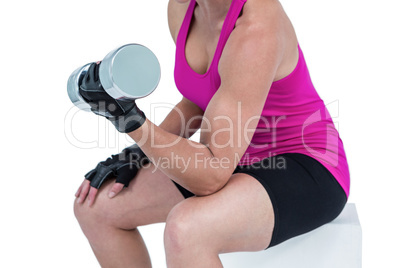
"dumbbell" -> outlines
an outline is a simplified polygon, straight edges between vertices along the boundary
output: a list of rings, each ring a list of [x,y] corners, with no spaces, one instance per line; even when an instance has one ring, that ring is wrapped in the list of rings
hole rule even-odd
[[[144,46],[139,44],[127,44],[111,51],[101,62],[99,68],[99,75],[100,81],[107,94],[117,100],[127,101],[142,98],[152,93],[158,85],[160,78],[160,68],[159,61],[151,50]],[[68,96],[73,104],[82,110],[87,111],[91,111],[91,107],[82,97],[79,92],[79,87],[91,63],[90,63],[76,69],[69,77],[67,85]]]

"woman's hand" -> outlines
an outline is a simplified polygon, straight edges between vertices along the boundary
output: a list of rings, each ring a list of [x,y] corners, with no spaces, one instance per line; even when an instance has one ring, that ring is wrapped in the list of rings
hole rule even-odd
[[[98,190],[97,188],[90,186],[90,181],[86,180],[85,178],[81,185],[77,191],[75,195],[77,199],[77,204],[82,204],[87,198],[88,206],[92,206],[95,200]],[[124,184],[115,182],[111,189],[109,191],[108,195],[111,199],[112,198],[122,191],[124,187]]]
[[[124,187],[128,187],[129,183],[136,175],[141,167],[150,162],[149,160],[139,147],[137,144],[126,148],[119,154],[113,155],[106,160],[101,162],[92,170],[85,175],[85,179],[79,188],[75,195],[79,204],[83,202],[87,199],[90,206],[93,204],[98,190],[104,181],[111,178],[116,178],[116,181],[113,186],[109,191],[108,195],[111,199],[118,194]]]
[[[94,202],[98,189],[95,188],[90,186],[90,181],[89,181],[85,179],[84,180],[77,191],[75,195],[77,199],[77,203],[80,204],[84,202],[86,198],[87,198],[89,206],[93,206],[92,205]]]
[[[92,63],[80,84],[79,92],[83,99],[91,106],[91,110],[96,114],[107,117],[119,132],[127,133],[135,130],[141,126],[145,121],[145,115],[136,105],[135,101],[121,100],[117,100],[110,96],[104,89],[101,83],[99,75],[100,62]]]

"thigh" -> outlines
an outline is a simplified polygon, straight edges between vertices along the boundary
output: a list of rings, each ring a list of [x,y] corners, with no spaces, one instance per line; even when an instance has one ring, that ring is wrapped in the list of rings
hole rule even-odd
[[[168,223],[172,216],[173,221],[189,222],[192,230],[191,237],[195,241],[208,241],[211,247],[217,248],[219,252],[248,251],[260,250],[277,245],[291,238],[313,230],[333,220],[339,215],[346,203],[347,199],[343,189],[329,171],[315,159],[302,154],[282,154],[248,166],[238,167],[225,187],[215,194],[204,197],[190,197],[176,206],[169,215]]]
[[[197,244],[201,243],[219,253],[223,253],[241,251],[258,251],[267,248],[270,242],[274,225],[274,215],[272,205],[269,197],[263,186],[254,178],[249,175],[239,173],[231,176],[230,180],[221,190],[211,195],[200,197],[196,196],[188,198],[176,206],[172,211],[167,220],[167,228],[171,228],[169,224],[183,224],[191,228],[191,235],[186,235],[186,240],[190,240]],[[182,227],[178,229],[188,229],[190,228]]]
[[[347,201],[346,195],[342,188],[334,177],[320,162],[309,156],[297,153],[288,153],[261,160],[263,161],[248,166],[240,167],[234,172],[240,172],[248,174],[254,177],[264,186],[270,197],[274,208],[275,218],[275,225],[271,242],[270,247],[272,247],[294,237],[311,231],[335,219],[342,211]]]
[[[128,187],[122,190],[118,195],[111,199],[107,195],[115,180],[110,180],[103,184],[99,191],[92,207],[88,207],[85,203],[81,205],[75,206],[76,214],[78,213],[99,221],[100,219],[106,224],[115,226],[124,229],[133,229],[139,226],[166,221],[166,218],[172,208],[184,199],[180,192],[170,179],[170,178],[150,163],[139,170],[136,176],[130,183]]]

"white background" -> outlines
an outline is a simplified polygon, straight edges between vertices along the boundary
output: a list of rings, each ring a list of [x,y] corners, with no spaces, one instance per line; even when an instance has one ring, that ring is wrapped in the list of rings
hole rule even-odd
[[[134,42],[148,46],[159,58],[162,69],[161,83],[152,95],[138,102],[140,107],[155,123],[159,123],[169,110],[151,111],[151,103],[165,102],[173,104],[181,99],[173,81],[174,45],[169,34],[166,15],[167,0],[141,1],[105,0],[77,1],[27,1],[2,1],[0,5],[1,89],[1,169],[2,181],[0,199],[0,267],[99,267],[74,217],[73,210],[74,195],[86,172],[110,155],[118,152],[132,141],[118,133],[103,119],[89,113],[79,112],[70,103],[66,91],[66,80],[74,69],[88,62],[99,60],[109,51],[123,44]],[[401,203],[401,103],[402,41],[400,36],[402,23],[401,15],[402,5],[399,0],[338,0],[334,1],[310,0],[282,0],[283,5],[294,25],[315,86],[326,103],[335,103],[330,110],[338,127],[346,149],[352,179],[350,201],[356,203],[363,230],[363,267],[402,267],[400,255],[402,236]],[[161,228],[142,228],[146,241],[154,255],[155,267],[163,267],[162,236]]]

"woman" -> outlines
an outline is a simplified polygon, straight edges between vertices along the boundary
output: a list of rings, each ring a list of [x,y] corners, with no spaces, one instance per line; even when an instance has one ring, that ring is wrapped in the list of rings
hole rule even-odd
[[[151,162],[140,168],[132,168],[133,177],[121,179],[118,169],[130,161],[113,156],[89,173],[76,194],[75,214],[102,267],[151,267],[149,256],[137,227],[158,222],[166,222],[164,242],[168,267],[223,267],[217,254],[240,251],[260,251],[276,245],[295,236],[308,232],[336,218],[343,209],[349,193],[349,173],[342,142],[322,101],[311,83],[305,61],[293,28],[280,3],[276,0],[170,0],[168,8],[169,27],[176,46],[175,82],[183,98],[169,114],[160,126],[153,125],[136,106],[132,111],[138,117],[128,129],[117,125],[117,116],[111,120],[120,131],[127,133],[140,145],[132,150],[143,156],[142,150]],[[201,131],[200,143],[188,139],[199,127]],[[96,99],[86,94],[89,84],[82,86],[82,95],[90,102]],[[118,180],[104,181],[106,173],[118,175]],[[130,148],[118,156],[130,154]],[[161,164],[161,160],[170,159],[166,165]],[[91,72],[96,75],[96,63]]]

